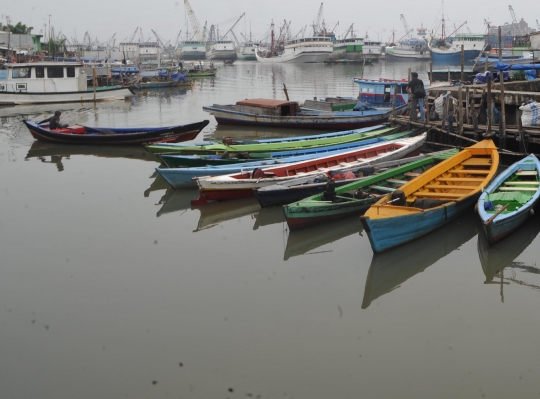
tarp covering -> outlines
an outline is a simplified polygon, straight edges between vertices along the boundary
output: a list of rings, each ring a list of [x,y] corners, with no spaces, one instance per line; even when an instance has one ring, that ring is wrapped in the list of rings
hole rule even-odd
[[[187,76],[182,73],[181,72],[169,74],[169,73],[165,71],[161,71],[158,73],[160,77],[165,78],[170,78],[171,81],[174,81],[187,82]]]
[[[506,64],[502,62],[498,62],[493,68],[501,71],[514,70],[523,70],[540,69],[540,63],[538,64]]]

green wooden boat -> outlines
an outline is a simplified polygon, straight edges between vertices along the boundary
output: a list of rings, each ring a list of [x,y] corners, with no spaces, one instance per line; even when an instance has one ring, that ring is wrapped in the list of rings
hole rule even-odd
[[[323,136],[319,137],[316,135],[310,136],[304,140],[297,138],[281,139],[278,141],[271,141],[249,144],[234,144],[228,145],[221,143],[214,143],[206,145],[179,145],[163,143],[161,144],[145,145],[146,150],[153,154],[166,153],[191,154],[217,154],[225,152],[234,153],[246,152],[250,153],[263,152],[284,151],[296,149],[310,148],[357,141],[370,138],[387,135],[396,131],[399,127],[388,127],[367,132],[361,128],[357,133],[353,130],[344,132],[330,136]]]
[[[324,192],[284,206],[284,210],[287,223],[291,231],[360,213],[366,210],[381,197],[395,190],[410,180],[419,175],[437,163],[456,154],[458,150],[447,150],[427,156],[426,158],[411,162],[401,166],[375,174],[364,179],[336,188],[329,184]]]

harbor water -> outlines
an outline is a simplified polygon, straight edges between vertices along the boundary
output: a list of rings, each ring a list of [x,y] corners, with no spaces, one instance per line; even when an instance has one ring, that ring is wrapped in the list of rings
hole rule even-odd
[[[216,78],[197,79],[192,89],[160,89],[139,93],[131,100],[96,104],[72,104],[0,108],[0,397],[13,399],[184,398],[527,398],[539,395],[540,351],[537,339],[540,321],[539,215],[498,245],[488,248],[478,217],[473,210],[427,237],[375,256],[358,216],[290,234],[280,206],[261,209],[254,198],[191,207],[190,201],[198,197],[197,189],[172,191],[154,172],[159,165],[140,147],[115,148],[48,144],[35,141],[21,122],[24,118],[39,121],[61,109],[63,122],[88,126],[161,126],[211,120],[195,142],[231,136],[237,139],[314,133],[306,131],[221,127],[201,107],[258,97],[285,99],[284,83],[291,101],[331,95],[356,96],[359,89],[353,77],[403,79],[411,67],[428,84],[429,63],[375,63],[364,68],[358,64],[261,65],[254,62],[238,62],[231,66],[221,66]]]

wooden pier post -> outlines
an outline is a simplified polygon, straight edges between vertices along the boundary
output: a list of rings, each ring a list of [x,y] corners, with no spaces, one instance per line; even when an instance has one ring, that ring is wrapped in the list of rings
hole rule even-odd
[[[283,86],[287,101],[290,101],[289,98],[288,92],[286,86],[284,82],[283,85]]]
[[[470,98],[469,87],[466,87],[466,91],[465,100],[466,104],[465,113],[465,118],[467,122],[467,124],[469,124],[471,123],[470,114]]]
[[[458,120],[458,133],[460,136],[463,135],[463,130],[464,120],[463,122],[464,116],[463,109],[462,86],[459,86],[458,91]],[[463,69],[462,72],[463,74]]]
[[[434,80],[433,79],[433,64],[434,63],[430,62],[430,84],[432,84]]]
[[[505,150],[506,146],[506,120],[505,105],[504,82],[504,72],[500,70],[500,96],[501,108],[499,116],[500,118],[500,133],[499,137],[500,143],[500,148]]]
[[[492,120],[493,116],[492,103],[491,86],[492,86],[491,80],[491,76],[488,76],[487,79],[487,124],[486,122],[487,128],[487,133],[491,132],[492,126]]]
[[[460,73],[461,71],[460,79],[462,83],[464,80],[464,69],[465,57],[464,50],[464,46],[462,43],[461,48],[461,68]]]

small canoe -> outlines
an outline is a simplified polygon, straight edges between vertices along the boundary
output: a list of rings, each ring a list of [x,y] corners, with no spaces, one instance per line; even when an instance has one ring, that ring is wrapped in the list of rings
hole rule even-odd
[[[193,140],[209,122],[208,120],[190,124],[165,127],[118,128],[106,127],[89,127],[77,125],[71,125],[65,128],[50,130],[48,124],[41,125],[35,122],[24,120],[23,122],[29,130],[33,137],[38,140],[56,143],[94,145],[129,145],[150,143],[157,142],[177,142]]]
[[[371,128],[351,130],[320,135],[315,135],[292,137],[286,137],[278,139],[269,139],[237,144],[213,143],[198,145],[163,144],[149,145],[144,147],[152,154],[162,153],[195,154],[212,154],[228,152],[231,153],[242,153],[284,151],[332,145],[356,141],[385,135],[396,131],[397,127],[384,127],[380,126],[376,129]]]
[[[534,208],[540,196],[540,184],[539,179],[540,163],[535,155],[530,155],[515,163],[499,174],[480,196],[478,203],[478,212],[483,224],[483,228],[488,239],[489,244],[493,245],[517,229],[530,217],[534,214]]]
[[[284,206],[285,217],[290,230],[292,231],[360,213],[366,210],[382,196],[394,191],[413,178],[429,169],[438,162],[456,154],[458,150],[449,150],[433,156],[424,156],[420,159],[412,160],[408,158],[401,159],[402,165],[396,165],[390,169],[383,167],[392,165],[380,164],[374,165],[384,170],[373,175],[347,184],[340,187],[334,188],[334,184],[327,185],[325,190],[311,196]]]
[[[452,157],[438,164],[393,192],[384,196],[369,208],[364,215],[360,217],[365,230],[369,238],[372,249],[377,253],[416,239],[442,226],[466,210],[474,206],[480,195],[482,188],[487,186],[495,175],[499,164],[499,153],[492,140],[486,139],[461,151]]]
[[[176,189],[190,187],[198,187],[194,178],[210,176],[216,176],[242,172],[249,172],[256,168],[267,168],[275,166],[280,166],[297,162],[310,160],[326,156],[334,156],[364,147],[401,138],[411,134],[411,131],[393,134],[388,136],[354,142],[355,146],[350,147],[333,151],[323,152],[314,151],[303,155],[295,155],[281,158],[261,160],[251,160],[251,162],[225,165],[184,168],[156,168],[156,170],[172,188]]]
[[[289,180],[296,179],[300,183],[311,181],[325,181],[329,172],[339,169],[345,172],[352,172],[366,165],[381,162],[402,158],[411,155],[417,155],[426,139],[426,132],[418,136],[390,141],[357,149],[334,156],[323,157],[312,160],[298,162],[286,165],[262,169],[255,169],[251,172],[238,173],[229,175],[200,178],[196,180],[201,196],[193,202],[197,204],[209,200],[224,200],[249,196],[253,196],[253,190],[266,186]]]

